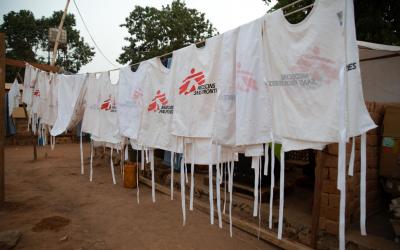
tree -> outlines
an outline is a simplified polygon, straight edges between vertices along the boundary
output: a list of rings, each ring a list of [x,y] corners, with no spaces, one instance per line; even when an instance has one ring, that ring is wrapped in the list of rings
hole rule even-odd
[[[53,27],[58,27],[63,11],[56,11],[49,17],[43,17],[36,19],[31,11],[27,10],[21,10],[18,12],[11,11],[3,16],[3,22],[0,26],[0,32],[6,33],[6,56],[10,58],[32,62],[45,63],[49,63],[49,56],[51,52],[49,52],[48,28]],[[67,32],[67,44],[65,48],[58,51],[58,56],[55,64],[62,67],[67,71],[74,73],[78,72],[82,65],[89,63],[95,54],[94,49],[89,46],[80,35],[79,31],[75,29],[76,22],[73,14],[68,14],[65,19],[64,28]],[[12,81],[16,74],[15,69],[7,69],[7,81]]]
[[[373,0],[354,0],[355,18],[357,37],[358,40],[393,45],[400,45],[400,15],[398,14],[400,11],[400,1],[396,0],[383,0],[379,1]],[[288,21],[292,23],[296,23],[304,19],[308,11],[304,11],[295,14],[288,17]],[[288,12],[308,5],[315,0],[304,0],[287,9]],[[272,7],[270,11],[273,11],[295,1],[293,0],[278,0],[276,4]],[[271,4],[272,0],[263,0],[267,5]]]
[[[184,2],[177,0],[171,3],[171,5],[163,6],[161,10],[151,7],[146,7],[136,6],[129,16],[125,19],[126,23],[121,25],[121,27],[126,27],[130,36],[124,39],[130,44],[123,47],[123,52],[119,57],[118,62],[122,64],[130,62],[138,62],[169,52],[208,38],[217,34],[216,30],[210,22],[205,18],[205,14],[193,9],[188,8]]]

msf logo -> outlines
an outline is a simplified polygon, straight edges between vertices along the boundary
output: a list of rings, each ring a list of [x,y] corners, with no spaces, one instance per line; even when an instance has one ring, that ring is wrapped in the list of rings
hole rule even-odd
[[[253,78],[253,74],[249,71],[243,70],[240,63],[239,62],[236,66],[236,86],[237,90],[244,92],[255,91],[257,90],[257,83],[255,79]]]
[[[33,95],[37,97],[40,97],[40,93],[39,89],[35,89],[37,90],[34,90]]]
[[[159,111],[161,107],[166,105],[168,104],[168,100],[166,97],[165,93],[163,93],[159,90],[158,90],[155,97],[152,100],[148,107],[148,112],[154,111],[153,112]]]
[[[100,109],[106,111],[115,112],[116,110],[115,100],[114,102],[112,99],[110,94],[109,98],[104,101],[103,102],[100,107]]]
[[[185,78],[182,82],[182,84],[179,88],[179,92],[180,96],[182,94],[187,95],[191,93],[196,91],[198,87],[199,86],[203,85],[205,82],[205,76],[203,71],[196,72],[194,68],[192,68],[190,72],[190,75]]]

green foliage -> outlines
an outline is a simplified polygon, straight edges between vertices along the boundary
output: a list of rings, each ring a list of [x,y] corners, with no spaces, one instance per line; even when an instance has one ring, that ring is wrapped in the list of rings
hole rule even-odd
[[[357,37],[358,40],[393,45],[400,45],[400,1],[396,0],[354,0],[355,18]],[[304,19],[307,12],[300,12],[288,17],[288,21],[292,23],[297,23]],[[295,10],[310,4],[315,0],[305,0],[285,10],[285,13]],[[273,11],[295,1],[293,0],[278,0],[277,2],[270,11]],[[270,6],[272,0],[261,0]]]
[[[49,17],[43,17],[36,19],[31,11],[27,10],[21,10],[17,12],[12,11],[3,16],[3,22],[0,26],[0,32],[6,33],[6,45],[7,49],[6,53],[7,57],[31,62],[50,63],[51,50],[49,54],[48,30],[51,27],[58,27],[63,11],[56,11]],[[67,42],[66,46],[58,51],[58,56],[55,64],[62,67],[67,71],[74,73],[78,72],[82,65],[89,63],[95,54],[94,49],[89,46],[80,35],[79,31],[75,29],[76,24],[74,14],[67,14],[65,19],[63,28],[67,31]]]
[[[3,16],[3,23],[0,27],[0,31],[6,33],[6,56],[15,59],[30,61],[36,61],[35,57],[35,53],[34,49],[38,46],[39,42],[38,34],[35,18],[32,12],[25,10],[21,10],[19,13],[12,11],[7,14]]]
[[[161,10],[151,7],[146,7],[136,6],[126,19],[126,23],[120,26],[127,28],[130,35],[124,39],[130,44],[123,47],[123,52],[119,57],[118,62],[122,64],[130,62],[138,62],[175,50],[196,42],[201,41],[218,33],[209,21],[205,17],[204,13],[201,13],[195,9],[187,8],[184,2],[178,0],[172,2],[171,5],[163,6]]]

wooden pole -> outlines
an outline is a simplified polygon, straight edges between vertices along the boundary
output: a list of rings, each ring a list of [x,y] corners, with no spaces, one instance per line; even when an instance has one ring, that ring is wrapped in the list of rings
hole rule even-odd
[[[315,178],[314,191],[313,203],[312,216],[312,223],[310,241],[310,246],[315,249],[316,249],[317,245],[319,226],[321,200],[322,180],[322,172],[323,170],[325,157],[323,157],[323,152],[321,151],[317,151],[316,154]]]
[[[62,17],[59,25],[58,30],[54,47],[52,57],[51,65],[53,66],[55,65],[56,57],[59,41],[60,38],[63,25],[67,11],[70,1],[71,0],[67,0],[67,1]]]
[[[6,73],[5,62],[5,34],[0,32],[0,87],[1,85],[0,92],[0,206],[4,205],[5,197],[5,169],[4,171],[5,165],[4,153],[5,137],[5,109],[5,101],[4,97],[5,93],[5,77]]]

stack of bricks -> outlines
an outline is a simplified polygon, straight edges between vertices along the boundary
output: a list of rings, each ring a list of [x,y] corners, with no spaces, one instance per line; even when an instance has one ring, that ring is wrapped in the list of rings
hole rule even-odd
[[[340,195],[337,189],[337,176],[338,148],[338,144],[330,144],[322,153],[322,182],[320,220],[319,228],[330,234],[337,235],[339,226],[339,207]],[[367,179],[366,183],[367,187],[367,216],[376,212],[382,208],[381,195],[382,191],[380,187],[378,172],[378,157],[380,149],[379,146],[381,139],[381,129],[384,112],[384,105],[376,103],[367,103],[367,107],[370,114],[375,123],[378,127],[367,132]],[[346,224],[348,225],[359,220],[360,212],[360,136],[355,139],[355,151],[354,176],[347,175],[346,180]],[[346,146],[346,169],[348,172],[348,166],[351,150],[351,141]]]

